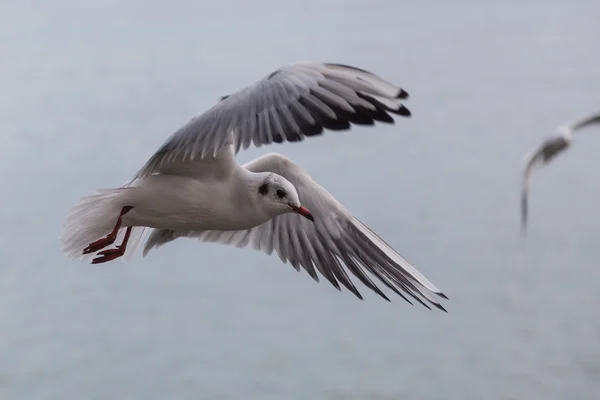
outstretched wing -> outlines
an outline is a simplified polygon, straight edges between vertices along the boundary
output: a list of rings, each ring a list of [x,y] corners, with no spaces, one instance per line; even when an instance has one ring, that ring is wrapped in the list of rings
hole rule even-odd
[[[367,71],[349,66],[327,63],[297,63],[279,69],[254,84],[227,96],[204,113],[194,118],[170,136],[167,140],[133,178],[141,178],[164,168],[166,164],[175,163],[179,165],[193,160],[214,157],[228,144],[233,144],[235,154],[242,148],[247,149],[252,142],[256,146],[273,143],[301,141],[306,136],[320,135],[324,129],[337,130],[350,130],[351,124],[373,125],[375,120],[394,124],[394,120],[388,113],[409,117],[410,111],[399,102],[408,97],[408,92]]]
[[[531,175],[535,166],[543,161],[543,151],[544,147],[543,145],[538,148],[530,152],[526,157],[525,166],[522,179],[521,200],[521,232],[523,236],[526,232],[528,217],[528,197]]]
[[[447,297],[370,229],[353,216],[328,192],[314,181],[304,170],[288,159],[278,154],[267,154],[244,166],[252,172],[274,172],[288,179],[297,189],[301,202],[314,215],[314,223],[294,213],[281,215],[257,227],[241,231],[207,231],[179,232],[167,230],[155,230],[145,244],[144,255],[151,249],[179,237],[196,237],[205,242],[215,242],[242,247],[250,246],[267,254],[275,251],[283,262],[288,262],[298,270],[302,267],[318,282],[319,278],[317,271],[339,290],[341,283],[358,297],[363,298],[352,282],[347,272],[349,271],[364,284],[389,302],[387,297],[370,278],[368,272],[410,303],[405,293],[427,307],[427,302],[445,311],[432,294]]]
[[[590,125],[600,124],[600,112],[596,112],[585,117],[573,121],[566,126],[566,128],[573,132],[574,132]]]

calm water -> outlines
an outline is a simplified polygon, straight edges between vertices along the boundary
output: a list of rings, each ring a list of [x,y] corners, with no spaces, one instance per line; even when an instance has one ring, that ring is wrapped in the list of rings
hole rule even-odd
[[[518,243],[518,195],[522,157],[558,124],[600,107],[600,2],[510,1],[486,6],[474,1],[428,4],[349,0],[175,2],[106,0],[99,2],[5,0],[0,6],[0,169],[2,176],[0,207],[0,399],[28,399],[596,399],[600,394],[600,234],[599,133],[581,134],[572,150],[534,179],[530,233],[526,247]],[[349,63],[366,68],[402,85],[412,95],[407,104],[415,116],[396,125],[331,134],[299,144],[251,150],[238,156],[243,162],[267,151],[279,151],[305,166],[312,175],[450,296],[447,314],[410,306],[397,297],[387,304],[360,286],[365,302],[337,290],[258,252],[181,239],[142,258],[96,266],[67,260],[61,253],[58,240],[64,216],[79,196],[124,183],[173,130],[226,94],[296,60],[319,60]]]

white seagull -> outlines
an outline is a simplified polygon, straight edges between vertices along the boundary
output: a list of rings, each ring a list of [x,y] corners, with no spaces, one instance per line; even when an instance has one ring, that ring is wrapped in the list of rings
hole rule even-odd
[[[557,135],[547,139],[539,146],[526,155],[525,160],[525,166],[523,176],[521,196],[521,229],[523,234],[525,234],[527,225],[528,215],[528,194],[531,174],[535,166],[545,165],[570,146],[574,132],[590,125],[596,124],[600,123],[600,111],[582,118],[580,118],[557,128]]]
[[[393,124],[394,120],[388,113],[409,117],[411,112],[400,103],[409,96],[406,91],[365,70],[339,64],[306,62],[282,67],[255,83],[228,96],[172,134],[131,180],[120,188],[102,190],[93,195],[82,198],[72,209],[66,220],[61,238],[65,254],[72,259],[95,255],[92,264],[110,261],[126,254],[128,241],[138,241],[146,227],[154,228],[143,249],[144,256],[152,249],[180,237],[194,237],[206,242],[215,242],[242,247],[250,246],[267,254],[275,251],[284,263],[288,262],[297,270],[304,268],[315,281],[319,281],[318,271],[339,291],[341,283],[358,297],[363,298],[347,275],[347,269],[365,285],[388,301],[387,297],[369,277],[368,272],[411,304],[405,293],[429,309],[427,302],[445,311],[433,295],[448,298],[409,263],[352,214],[298,165],[280,154],[273,153],[262,156],[244,165],[236,163],[235,155],[242,148],[276,143],[302,141],[305,136],[319,135],[325,130],[348,130],[352,125],[372,125],[377,121]],[[122,240],[115,248],[105,249],[117,241],[123,231]],[[135,251],[136,243],[129,246],[130,252]]]

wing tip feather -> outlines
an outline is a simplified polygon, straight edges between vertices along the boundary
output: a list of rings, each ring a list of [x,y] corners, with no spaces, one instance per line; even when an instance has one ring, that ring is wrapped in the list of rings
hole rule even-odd
[[[406,107],[404,105],[400,105],[400,106],[397,112],[399,116],[400,115],[405,117],[409,117],[412,116],[412,112]]]
[[[434,292],[435,294],[444,299],[449,300],[449,297],[444,293],[440,291],[441,292]]]
[[[399,92],[395,97],[395,98],[400,99],[408,99],[409,97],[409,93],[403,89],[401,88],[400,87]]]

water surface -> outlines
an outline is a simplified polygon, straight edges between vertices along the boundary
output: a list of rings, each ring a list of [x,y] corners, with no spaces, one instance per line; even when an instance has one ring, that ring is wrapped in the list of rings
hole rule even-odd
[[[7,0],[0,11],[0,170],[2,174],[0,205],[0,398],[5,399],[546,399],[596,399],[600,391],[600,268],[599,161],[600,135],[591,133],[576,137],[577,145],[535,178],[532,191],[530,229],[526,248],[518,241],[518,193],[523,155],[561,122],[597,109],[600,104],[600,31],[598,2],[512,1],[486,5],[466,0],[437,5],[392,1],[278,1],[160,2],[156,1],[48,2]],[[447,314],[410,306],[397,297],[389,304],[359,286],[365,302],[330,286],[258,252],[179,239],[144,258],[95,266],[67,260],[61,253],[58,238],[65,215],[79,196],[126,182],[171,132],[227,94],[281,66],[299,60],[322,60],[358,65],[400,84],[412,95],[407,103],[414,116],[395,125],[333,133],[298,144],[255,149],[239,154],[242,163],[267,151],[279,151],[302,165],[347,207],[397,249],[450,297]]]

